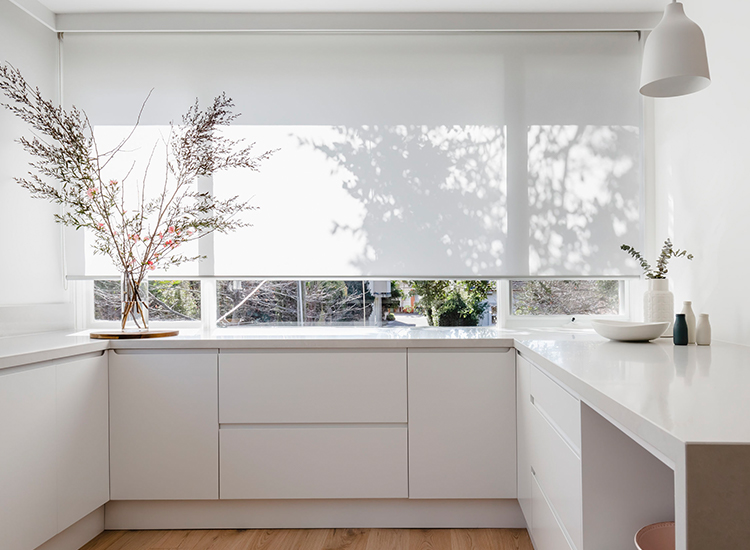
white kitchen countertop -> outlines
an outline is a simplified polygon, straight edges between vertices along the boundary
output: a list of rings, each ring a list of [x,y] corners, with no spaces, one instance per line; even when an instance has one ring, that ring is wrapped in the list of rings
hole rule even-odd
[[[489,348],[516,347],[520,353],[545,370],[588,404],[651,446],[671,461],[676,461],[684,452],[685,443],[750,443],[750,347],[715,342],[710,346],[674,346],[669,338],[650,343],[613,343],[588,330],[501,330],[487,327],[469,328],[413,328],[285,327],[280,328],[222,329],[208,336],[197,331],[185,330],[176,338],[120,341],[91,340],[87,334],[46,333],[34,335],[0,338],[0,369],[55,359],[107,349],[244,349],[427,348]]]
[[[0,369],[8,368],[107,349],[212,349],[308,348],[326,349],[339,348],[372,348],[482,347],[487,348],[512,347],[515,331],[505,331],[490,327],[371,328],[367,327],[255,327],[239,329],[219,329],[208,335],[196,329],[182,329],[177,337],[150,339],[124,340],[94,340],[89,337],[88,331],[79,333],[55,332],[0,338]]]
[[[588,404],[665,455],[671,461],[676,462],[684,452],[684,445],[694,443],[750,443],[750,347],[714,341],[711,346],[675,346],[671,339],[664,338],[650,343],[634,343],[612,342],[592,333],[552,333],[542,334],[534,330],[532,335],[517,337],[515,346],[523,356],[541,367],[579,396]]]

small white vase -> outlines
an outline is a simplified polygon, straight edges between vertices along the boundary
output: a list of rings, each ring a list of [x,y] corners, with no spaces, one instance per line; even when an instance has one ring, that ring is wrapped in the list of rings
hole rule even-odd
[[[696,344],[696,317],[692,308],[692,301],[683,301],[683,308],[682,312],[685,316],[688,329],[688,344]]]
[[[711,327],[709,322],[709,318],[708,314],[700,314],[699,317],[696,329],[696,343],[699,345],[710,345],[711,341]]]
[[[669,283],[668,279],[648,279],[649,288],[644,294],[644,318],[645,322],[670,322],[669,326],[665,331],[665,336],[671,335],[674,318],[674,296],[669,290]]]

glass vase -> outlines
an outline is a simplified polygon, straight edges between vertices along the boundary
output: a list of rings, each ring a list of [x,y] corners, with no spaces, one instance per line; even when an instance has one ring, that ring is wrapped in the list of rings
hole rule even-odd
[[[121,281],[121,328],[123,331],[128,330],[147,330],[149,321],[148,312],[148,280],[145,271],[135,270],[136,271],[127,270],[122,274]]]

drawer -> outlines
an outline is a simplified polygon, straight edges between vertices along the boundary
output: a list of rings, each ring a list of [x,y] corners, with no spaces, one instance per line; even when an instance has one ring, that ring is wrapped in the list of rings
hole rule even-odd
[[[408,498],[407,451],[407,427],[345,427],[279,427],[221,428],[220,433],[220,499],[323,499],[352,498]]]
[[[533,539],[534,547],[537,550],[575,550],[575,548],[570,544],[552,511],[548,502],[535,477],[536,476],[532,476],[531,487],[531,521],[528,521],[529,525],[529,530]]]
[[[529,372],[529,388],[533,403],[564,436],[580,454],[581,436],[580,401],[559,385],[535,366],[530,365]]]
[[[578,548],[582,548],[582,479],[581,460],[569,445],[540,413],[533,405],[530,409],[530,429],[531,433],[530,450],[530,465],[535,474],[536,479],[571,539]]]
[[[305,351],[300,351],[221,353],[219,360],[219,423],[403,423],[407,421],[406,351]]]

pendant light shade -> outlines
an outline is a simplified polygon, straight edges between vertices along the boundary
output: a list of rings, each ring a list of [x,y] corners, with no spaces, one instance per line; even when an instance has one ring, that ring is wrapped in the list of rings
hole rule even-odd
[[[666,6],[664,16],[646,40],[643,57],[640,94],[652,97],[675,97],[700,91],[710,85],[710,77],[704,36],[700,27],[685,15],[682,2],[672,2]]]

